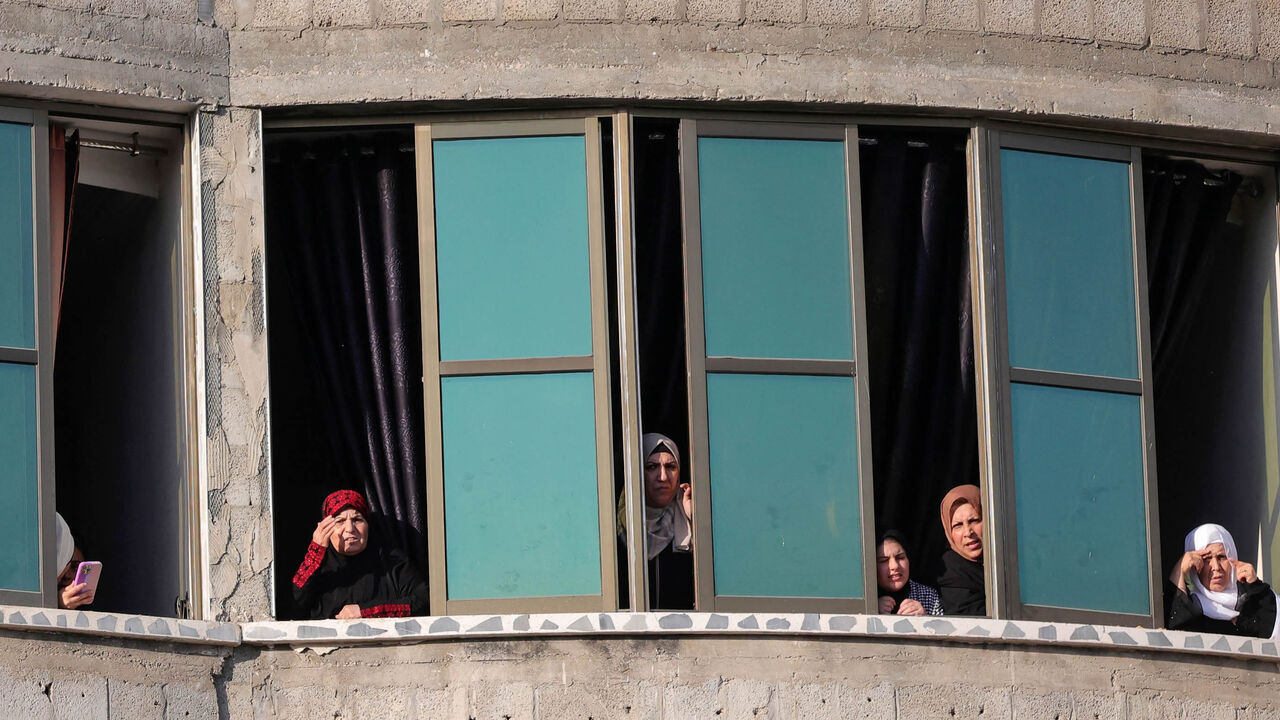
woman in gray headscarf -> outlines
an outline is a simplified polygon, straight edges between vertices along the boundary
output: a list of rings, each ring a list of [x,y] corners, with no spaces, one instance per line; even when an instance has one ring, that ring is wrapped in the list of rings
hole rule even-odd
[[[692,502],[690,484],[681,482],[681,457],[677,446],[670,438],[658,433],[647,433],[642,436],[645,510],[645,550],[648,563],[649,602],[651,609],[694,609],[694,586],[692,544]],[[619,515],[625,518],[625,507]]]

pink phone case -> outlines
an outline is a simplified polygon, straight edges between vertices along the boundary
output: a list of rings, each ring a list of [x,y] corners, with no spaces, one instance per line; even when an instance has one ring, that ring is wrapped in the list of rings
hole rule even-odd
[[[102,564],[98,561],[84,561],[79,564],[73,584],[88,583],[88,589],[96,592],[101,572]]]

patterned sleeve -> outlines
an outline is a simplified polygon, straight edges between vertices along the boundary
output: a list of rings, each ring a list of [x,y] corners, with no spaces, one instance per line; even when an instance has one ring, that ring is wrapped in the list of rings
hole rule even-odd
[[[929,586],[909,580],[909,597],[918,601],[924,609],[927,614],[933,616],[940,616],[944,614],[938,593],[935,589]]]

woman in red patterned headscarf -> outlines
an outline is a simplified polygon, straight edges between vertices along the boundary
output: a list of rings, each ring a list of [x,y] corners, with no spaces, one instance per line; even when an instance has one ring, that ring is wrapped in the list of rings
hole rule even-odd
[[[293,592],[296,611],[312,619],[376,617],[397,617],[428,614],[427,584],[420,573],[400,550],[371,543],[368,520],[369,510],[363,497],[354,490],[339,490],[326,497],[322,507],[323,517],[317,524],[306,555],[293,580]]]

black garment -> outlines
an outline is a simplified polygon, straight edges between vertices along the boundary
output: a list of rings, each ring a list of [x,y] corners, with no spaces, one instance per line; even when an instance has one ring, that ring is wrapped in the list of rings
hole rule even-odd
[[[325,550],[317,568],[307,574],[306,569],[319,546],[313,545],[294,580],[293,591],[295,610],[299,615],[315,619],[332,619],[348,604],[359,605],[363,617],[428,615],[429,597],[426,580],[404,553],[396,548],[369,547],[357,555],[345,556],[331,549]]]
[[[1237,588],[1243,601],[1239,606],[1239,615],[1235,622],[1210,618],[1204,615],[1198,599],[1167,582],[1165,596],[1170,599],[1166,625],[1168,629],[1196,632],[1209,632],[1227,635],[1267,638],[1271,636],[1275,626],[1277,612],[1276,597],[1268,584],[1259,580],[1251,583],[1237,582]]]
[[[965,559],[953,550],[948,549],[942,556],[944,570],[938,579],[938,588],[942,606],[946,615],[971,616],[986,616],[985,572],[982,564]]]

